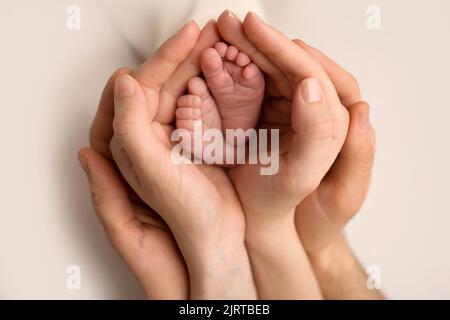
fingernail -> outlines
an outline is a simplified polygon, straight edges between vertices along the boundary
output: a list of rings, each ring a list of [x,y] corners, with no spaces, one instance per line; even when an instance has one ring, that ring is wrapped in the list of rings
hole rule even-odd
[[[318,102],[322,100],[322,96],[321,89],[319,82],[314,78],[311,78],[304,80],[302,86],[302,96],[304,101],[308,103]]]
[[[252,16],[257,19],[265,25],[267,26],[268,25],[263,18],[254,12],[252,11],[251,11],[247,14],[251,16]]]
[[[253,16],[259,19],[259,20],[263,20],[262,19],[259,15],[252,11],[251,10],[248,14],[248,15]]]
[[[230,10],[226,10],[227,15],[232,18],[235,19],[239,19],[239,17],[234,13]]]
[[[89,175],[89,173],[87,163],[85,158],[79,155],[78,158],[79,161],[81,166],[86,174]]]
[[[116,99],[120,99],[133,96],[135,92],[135,88],[133,80],[132,81],[131,76],[127,75],[123,75],[116,79],[115,86],[115,97]]]
[[[358,123],[360,128],[362,129],[366,129],[370,126],[369,113],[369,108],[365,108],[363,111],[359,112],[358,117]]]
[[[196,24],[196,22],[192,19],[191,19],[187,21],[181,29],[182,30],[192,24]]]
[[[197,23],[192,19],[189,20],[181,27],[177,33],[178,34],[179,34],[185,31],[190,25],[194,24],[197,25]]]

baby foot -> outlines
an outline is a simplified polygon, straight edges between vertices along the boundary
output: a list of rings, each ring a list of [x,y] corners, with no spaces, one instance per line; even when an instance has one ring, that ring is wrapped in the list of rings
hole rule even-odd
[[[223,132],[224,137],[226,129],[241,129],[245,130],[255,127],[258,119],[263,97],[265,81],[262,73],[256,65],[251,62],[249,57],[232,46],[228,46],[224,43],[218,42],[215,47],[204,50],[201,57],[201,65],[206,81],[199,77],[193,77],[188,82],[188,94],[182,96],[177,100],[176,119],[176,126],[193,132],[195,120],[201,120],[203,133],[208,129],[217,129]],[[225,157],[229,145],[223,140],[224,152],[223,157]],[[194,144],[188,147],[193,150]],[[204,148],[206,143],[203,143]]]
[[[201,123],[201,130],[204,132],[209,129],[216,129],[222,132],[222,123],[217,106],[213,98],[210,94],[206,83],[201,77],[193,77],[188,82],[188,94],[179,97],[177,101],[177,106],[175,115],[176,119],[176,127],[179,129],[185,129],[191,132],[191,143],[185,144],[183,147],[190,151],[192,155],[194,148],[194,143],[202,143],[204,148],[207,143],[195,141],[194,132],[194,126],[196,122]]]
[[[222,42],[217,42],[215,47],[204,50],[201,56],[201,67],[208,87],[217,105],[222,124],[222,130],[240,128],[245,130],[255,127],[258,119],[264,93],[265,80],[262,73],[256,65],[252,63],[248,55],[239,51],[236,47],[228,45]]]

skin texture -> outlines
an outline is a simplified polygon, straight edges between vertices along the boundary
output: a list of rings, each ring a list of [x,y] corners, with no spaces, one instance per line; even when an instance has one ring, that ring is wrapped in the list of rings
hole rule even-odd
[[[201,56],[201,67],[205,81],[199,77],[190,79],[188,85],[188,94],[180,97],[177,104],[177,128],[184,128],[192,131],[194,120],[202,119],[204,129],[214,128],[220,130],[241,128],[245,130],[255,127],[263,98],[265,84],[263,75],[257,67],[251,63],[249,57],[232,46],[228,46],[222,42],[218,42],[211,48],[206,49]]]
[[[333,85],[321,66],[302,49],[283,36],[280,32],[267,25],[254,14],[248,14],[242,24],[232,15],[224,14],[219,19],[219,27],[225,39],[248,54],[257,66],[262,59],[261,53],[270,61],[260,66],[265,73],[264,65],[273,64],[280,75],[268,78],[274,83],[283,76],[290,89],[284,95],[277,87],[272,85],[266,95],[262,110],[261,128],[277,128],[281,130],[279,174],[269,176],[261,176],[257,166],[242,165],[228,172],[238,193],[246,215],[247,227],[246,239],[260,296],[267,298],[316,298],[321,294],[318,284],[313,282],[314,276],[305,251],[299,239],[294,224],[295,207],[316,188],[335,160],[344,142],[348,125],[348,113],[339,100]],[[280,113],[281,109],[291,110],[288,123],[279,124],[269,114]],[[308,270],[312,273],[307,282],[305,278],[296,277],[295,266],[303,270]],[[246,39],[246,46],[236,42],[235,38]],[[306,286],[311,296],[302,295]],[[278,283],[275,291],[273,283]]]
[[[88,179],[93,206],[105,229],[107,235],[114,248],[128,265],[143,288],[149,299],[189,299],[189,281],[186,267],[172,234],[161,219],[153,210],[140,200],[123,179],[112,160],[108,145],[112,135],[113,103],[113,93],[115,81],[120,75],[132,73],[130,69],[120,69],[111,76],[104,89],[97,113],[90,132],[91,147],[79,150],[79,159]],[[160,276],[165,274],[165,280]]]
[[[172,129],[169,125],[173,118],[176,99],[184,91],[188,79],[199,73],[198,57],[202,50],[218,40],[217,30],[210,23],[199,36],[198,28],[192,31],[192,48],[186,48],[186,43],[182,44],[186,50],[183,60],[176,57],[176,68],[166,80],[152,78],[152,75],[161,73],[156,72],[163,62],[172,60],[152,57],[133,75],[140,83],[134,83],[138,99],[144,98],[145,102],[154,101],[156,95],[158,99],[158,108],[149,108],[150,116],[143,113],[136,113],[139,117],[130,116],[135,110],[137,100],[128,101],[116,98],[116,112],[120,114],[124,110],[125,119],[130,122],[122,128],[115,128],[121,123],[115,116],[113,93],[114,85],[119,75],[130,74],[131,70],[120,70],[112,76],[105,88],[98,112],[91,130],[91,149],[84,149],[80,151],[79,157],[89,179],[94,206],[113,245],[132,270],[146,291],[149,298],[156,298],[217,297],[209,293],[219,293],[221,298],[233,296],[237,292],[223,292],[217,289],[225,283],[229,284],[230,279],[246,280],[252,277],[248,274],[232,275],[228,272],[225,277],[217,277],[217,273],[211,272],[218,266],[217,261],[230,261],[223,257],[214,258],[214,250],[208,250],[219,244],[234,251],[242,244],[234,239],[221,242],[218,238],[210,240],[202,227],[202,223],[186,226],[175,216],[168,220],[170,210],[160,210],[164,205],[147,196],[143,196],[142,186],[150,182],[154,193],[155,182],[150,179],[144,183],[134,180],[139,175],[128,169],[144,162],[141,158],[130,162],[130,155],[139,158],[139,141],[135,142],[136,131],[128,131],[131,125],[144,128],[137,118],[149,119],[154,114],[153,121],[146,122],[152,124],[154,142],[158,139],[164,144],[167,133]],[[319,250],[317,254],[310,254],[310,259],[315,270],[325,297],[349,297],[342,293],[354,292],[361,288],[360,281],[364,274],[352,272],[361,268],[346,245],[336,246],[329,245],[327,250]],[[295,91],[291,87],[292,77],[289,81],[287,74],[279,69],[286,68],[286,62],[274,60],[284,67],[275,66],[272,60],[267,58],[260,50],[254,50],[255,46],[245,38],[241,47],[226,38],[227,31],[234,30],[235,20],[231,27],[221,23],[222,15],[219,19],[219,27],[225,40],[235,45],[241,50],[249,54],[254,62],[270,76],[268,91],[273,94],[283,95],[287,99],[291,99]],[[215,186],[220,185],[225,186],[216,192],[227,200],[227,206],[234,208],[229,212],[238,212],[231,225],[243,227],[242,211],[234,201],[236,207],[230,206],[229,199],[234,199],[235,195],[228,193],[227,183],[222,174],[212,172],[199,167],[198,171],[207,179],[213,179]],[[140,197],[146,199],[165,218],[166,222],[171,221],[171,226],[175,239],[168,230],[166,224],[131,190],[123,180],[111,160],[110,142],[115,130],[121,132],[121,137],[114,138],[111,145],[115,158],[128,182],[136,188]],[[310,273],[302,245],[297,237],[293,247],[303,253],[293,255],[301,259],[301,264],[291,264],[296,268],[288,271],[292,274],[304,273],[305,277],[315,278]],[[340,83],[346,84],[344,73],[331,74],[324,62],[315,57],[315,64],[324,69],[336,88],[342,103],[344,105]],[[271,114],[282,124],[282,120],[288,118],[287,128],[293,116],[286,111],[286,104],[279,103],[266,110],[265,117]],[[369,185],[367,179],[355,173],[349,160],[348,170],[342,170],[341,179],[351,182]],[[176,237],[176,231],[191,228],[198,231],[199,238],[205,236],[208,241],[203,241],[196,249],[194,243],[200,239]],[[262,249],[262,256],[253,255],[262,261],[269,271],[280,271],[284,266],[271,265],[271,259],[265,260],[267,256]],[[240,294],[251,298],[254,294],[252,284],[244,285],[249,291],[242,293],[242,283],[240,283]],[[188,266],[186,266],[176,244],[176,238],[179,245],[181,240],[188,244],[182,251]],[[358,121],[359,109],[349,108],[352,122]],[[345,147],[346,143],[344,147],[350,160],[355,158],[355,148]],[[362,131],[352,131],[351,123],[347,141]],[[286,45],[285,40],[275,37],[270,40],[281,45]],[[290,231],[286,233],[290,237],[296,232],[292,218]],[[334,264],[328,262],[335,255],[345,258],[332,260],[343,262]],[[264,293],[269,290],[264,281],[258,284]],[[158,153],[159,149],[148,152],[148,158],[144,157],[146,161],[151,160],[152,153]],[[338,279],[332,282],[341,285],[327,286],[325,282],[331,279]],[[347,280],[351,280],[358,285],[349,290]],[[242,48],[250,43],[254,51],[246,51]],[[159,193],[166,187],[155,184]],[[201,255],[205,252],[209,253],[209,259],[204,259]],[[300,283],[301,288],[306,289],[310,284]],[[288,297],[292,297],[300,292],[291,291]],[[280,223],[287,228],[286,220],[280,219]],[[236,259],[241,262],[245,269],[245,259]],[[187,274],[188,267],[191,276],[189,282]],[[237,37],[246,36],[242,33],[236,33]],[[318,74],[317,79],[324,79],[322,74]],[[287,281],[291,278],[287,275],[282,281]],[[277,279],[268,279],[275,285]],[[263,220],[254,220],[262,222],[262,226],[267,227]],[[351,278],[355,274],[359,275],[359,279]],[[189,205],[187,210],[182,212],[189,215]],[[162,167],[156,167],[153,171],[158,171]],[[296,218],[300,215],[297,207]],[[339,283],[339,279],[348,279]],[[169,49],[177,47],[168,45]],[[284,243],[292,243],[286,239]],[[229,13],[223,13],[229,18]],[[290,63],[296,63],[291,58]],[[294,47],[288,46],[289,51]],[[353,118],[352,110],[356,114]],[[166,278],[160,275],[167,274]],[[297,230],[299,223],[297,218]],[[191,255],[191,261],[187,256]],[[114,127],[112,125],[114,117]]]
[[[367,290],[365,282],[366,276],[343,239],[342,234],[344,226],[359,210],[368,192],[375,151],[375,132],[369,121],[369,105],[362,101],[358,85],[354,77],[322,53],[297,39],[292,42],[304,50],[304,54],[319,64],[332,82],[343,106],[347,107],[350,117],[350,124],[344,145],[337,159],[320,183],[309,196],[299,203],[296,209],[295,222],[299,235],[312,263],[323,293],[326,298],[337,298],[352,297],[349,293],[354,292],[356,298],[381,298],[381,293]],[[235,15],[227,11],[219,17],[218,28],[225,39],[249,55],[254,62],[270,75],[272,82],[267,85],[274,94],[280,93],[286,96],[290,95],[288,76],[282,74],[276,65],[275,60],[263,54],[264,40],[271,41],[272,54],[285,57],[287,63],[292,47],[284,36],[275,32],[269,40],[263,37],[258,41],[251,42],[251,34]],[[261,117],[286,126],[291,120],[291,110],[279,104],[277,110],[267,109]],[[333,287],[328,281],[332,275],[336,278],[342,277],[340,286]],[[338,263],[329,263],[331,257],[342,257]],[[351,278],[354,282],[350,283],[343,280]],[[291,56],[291,61],[299,58]],[[303,67],[305,73],[308,68]]]
[[[169,40],[133,74],[139,83],[127,75],[128,71],[121,70],[114,74],[107,85],[91,130],[91,149],[81,149],[79,156],[88,174],[95,209],[103,223],[111,241],[146,290],[149,297],[154,297],[159,287],[164,288],[158,267],[145,263],[149,260],[147,256],[155,244],[148,241],[140,241],[146,237],[151,240],[157,230],[154,224],[144,229],[142,225],[147,223],[132,205],[136,196],[127,190],[123,182],[115,184],[115,189],[105,186],[101,177],[108,176],[120,181],[117,172],[108,161],[113,156],[127,182],[136,190],[139,197],[152,205],[170,226],[184,257],[187,268],[172,268],[170,278],[186,279],[188,269],[191,283],[189,298],[255,298],[256,294],[250,271],[250,267],[244,244],[244,217],[230,182],[223,172],[190,166],[183,172],[178,168],[164,168],[163,164],[172,164],[170,157],[161,162],[160,154],[168,155],[168,141],[167,132],[171,129],[166,123],[172,120],[177,95],[184,90],[187,80],[200,71],[198,65],[191,63],[198,60],[203,49],[218,41],[215,25],[210,22],[200,34],[197,25],[189,22],[181,31]],[[179,288],[163,291],[158,298],[174,298],[173,292],[179,292],[180,298],[185,297],[188,289],[185,281],[178,281]],[[179,254],[160,256],[167,262],[166,266],[185,266]],[[125,80],[131,80],[134,91],[133,97],[120,95],[119,88]],[[174,246],[173,238],[166,234],[167,245],[152,254],[156,255]],[[148,170],[136,174],[134,165],[141,170],[144,161]],[[194,201],[200,196],[209,200],[201,202]],[[196,185],[182,183],[189,180],[196,181]],[[118,198],[122,202],[111,202],[111,198]],[[136,149],[148,151],[144,156]],[[151,212],[148,206],[144,206],[146,213]],[[127,227],[138,224],[139,228]],[[116,87],[113,101],[114,83]],[[122,212],[118,216],[113,211]]]

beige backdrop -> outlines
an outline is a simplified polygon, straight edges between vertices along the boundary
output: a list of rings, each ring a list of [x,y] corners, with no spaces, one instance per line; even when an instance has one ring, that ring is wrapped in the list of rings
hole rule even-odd
[[[203,18],[192,2],[152,0],[114,1],[61,0],[21,1],[0,0],[0,35],[1,43],[0,65],[1,119],[0,132],[1,153],[0,178],[0,298],[142,298],[142,293],[132,276],[110,246],[90,206],[85,179],[76,160],[78,147],[87,146],[87,133],[103,85],[111,71],[122,65],[136,66],[140,59],[135,55],[149,50],[162,40],[161,34],[171,33],[190,15]],[[450,65],[450,2],[446,0],[421,1],[313,0],[267,1],[263,3],[269,21],[292,37],[299,37],[326,52],[354,73],[359,80],[365,97],[372,106],[372,120],[377,130],[378,147],[373,185],[364,207],[347,229],[351,243],[364,265],[380,266],[383,291],[391,298],[450,298],[450,249],[450,124],[449,83]],[[71,31],[66,28],[66,7],[73,2],[82,8],[82,30]],[[366,10],[372,3],[381,7],[381,30],[368,30]],[[66,285],[68,265],[81,266],[81,290],[69,290]],[[135,38],[140,33],[148,42]],[[220,12],[217,7],[206,12]]]

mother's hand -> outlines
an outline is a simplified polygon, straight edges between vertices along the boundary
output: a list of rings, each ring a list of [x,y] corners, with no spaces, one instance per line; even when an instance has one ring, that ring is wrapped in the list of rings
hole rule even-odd
[[[199,55],[204,48],[210,47],[219,39],[214,23],[209,23],[199,36],[197,26],[191,22],[158,49],[156,53],[131,76],[124,74],[115,80],[114,112],[99,109],[92,131],[93,143],[99,145],[105,154],[110,155],[105,145],[114,132],[110,145],[112,155],[122,174],[140,198],[156,210],[169,226],[186,261],[191,283],[191,298],[252,298],[256,296],[244,243],[245,224],[241,208],[231,184],[222,169],[210,167],[183,164],[177,165],[172,162],[170,134],[173,129],[170,124],[173,118],[176,98],[183,92],[188,79],[201,71],[198,64]],[[98,130],[99,126],[109,130]],[[123,257],[127,254],[119,249]]]
[[[112,134],[113,102],[113,92],[116,79],[121,75],[132,73],[127,69],[120,69],[111,76],[104,89],[95,120],[90,130],[90,149],[86,148],[79,151],[79,159],[88,179],[93,206],[101,222],[112,245],[129,267],[146,293],[148,299],[189,299],[189,282],[188,273],[182,256],[170,231],[160,217],[148,206],[140,200],[123,179],[112,160],[108,146]]]

